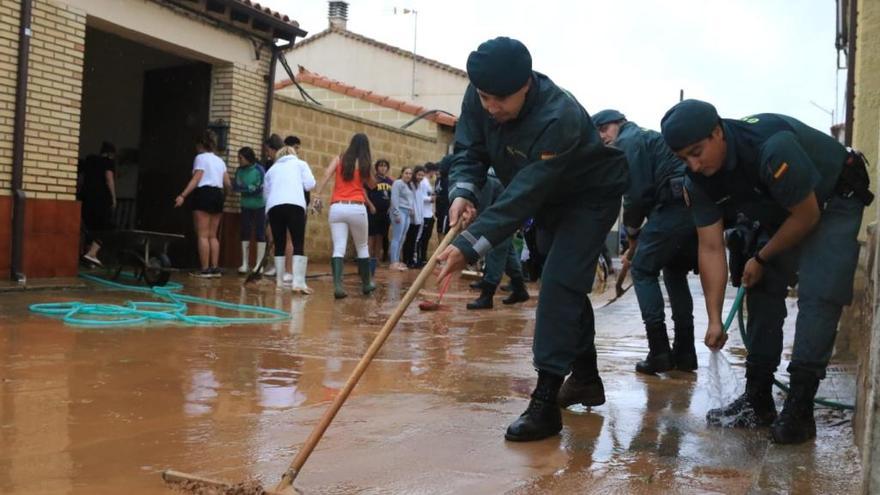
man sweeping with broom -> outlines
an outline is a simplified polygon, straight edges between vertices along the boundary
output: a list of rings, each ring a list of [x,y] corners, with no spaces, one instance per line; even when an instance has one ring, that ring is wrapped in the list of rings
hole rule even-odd
[[[574,97],[554,84],[547,76],[532,71],[530,52],[520,41],[499,36],[482,44],[468,57],[467,72],[471,83],[466,91],[456,132],[456,151],[450,171],[450,224],[467,227],[438,258],[446,263],[439,275],[439,281],[486,254],[492,247],[508,239],[527,218],[536,217],[540,250],[547,254],[537,310],[533,350],[538,379],[527,410],[507,428],[506,439],[513,441],[533,441],[556,435],[563,429],[560,408],[579,403],[590,407],[605,403],[604,389],[597,370],[593,311],[589,298],[597,260],[608,233],[619,212],[622,195],[629,181],[623,152],[604,146],[588,115]],[[493,167],[505,188],[500,198],[475,220],[477,193],[485,182],[489,167]]]

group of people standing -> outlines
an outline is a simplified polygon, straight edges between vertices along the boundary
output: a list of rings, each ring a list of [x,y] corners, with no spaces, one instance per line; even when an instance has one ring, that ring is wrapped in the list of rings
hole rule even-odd
[[[704,343],[716,351],[726,342],[721,316],[728,271],[735,285],[743,285],[749,317],[746,332],[746,384],[744,393],[729,405],[706,412],[708,425],[747,428],[769,427],[771,439],[780,444],[803,443],[817,435],[812,405],[832,352],[842,307],[850,303],[859,247],[857,239],[864,207],[872,202],[864,157],[829,136],[787,116],[766,113],[735,120],[721,118],[710,103],[688,99],[672,107],[661,120],[661,133],[639,128],[618,111],[609,109],[590,116],[571,94],[555,85],[547,76],[533,71],[528,49],[517,40],[501,37],[483,43],[467,58],[469,85],[464,96],[449,173],[449,224],[464,230],[441,254],[441,280],[507,243],[513,233],[532,218],[543,266],[532,348],[538,379],[526,411],[508,427],[505,437],[511,441],[533,441],[557,435],[563,427],[561,409],[571,405],[598,406],[606,401],[598,369],[593,311],[589,298],[597,262],[622,204],[629,247],[623,261],[630,266],[649,345],[648,357],[636,364],[637,372],[650,374],[672,370],[695,371],[698,367],[694,343],[693,302],[687,283],[688,270],[698,269],[706,301],[708,321]],[[798,313],[789,372],[791,389],[779,414],[771,392],[775,372],[780,362],[788,286],[798,287]],[[670,348],[659,278],[662,272],[672,308],[674,340]],[[488,206],[480,193],[495,172],[504,189]],[[731,251],[729,267],[725,247]]]
[[[192,274],[201,278],[220,277],[218,229],[227,190],[241,194],[240,236],[242,245],[242,263],[238,270],[241,275],[262,267],[268,243],[273,245],[274,263],[265,267],[264,275],[275,277],[278,288],[289,285],[294,293],[312,294],[305,280],[308,262],[304,248],[308,212],[319,213],[323,210],[322,193],[332,183],[328,216],[333,248],[331,259],[335,298],[345,298],[347,294],[342,284],[344,259],[350,236],[354,244],[363,293],[368,294],[375,289],[372,279],[382,252],[389,259],[393,269],[415,268],[424,265],[434,220],[434,186],[430,180],[436,174],[437,166],[429,162],[426,166],[404,167],[397,181],[389,178],[390,163],[385,158],[372,162],[369,139],[364,133],[355,134],[344,152],[332,160],[320,180],[316,180],[309,164],[300,157],[301,142],[295,135],[283,139],[275,133],[264,142],[263,153],[268,158],[265,165],[260,163],[251,147],[239,148],[237,155],[239,165],[232,180],[227,176],[225,163],[215,154],[217,141],[209,130],[197,142],[192,178],[174,201],[178,207],[188,203],[192,210],[199,250],[200,268]],[[256,267],[248,263],[254,246]]]

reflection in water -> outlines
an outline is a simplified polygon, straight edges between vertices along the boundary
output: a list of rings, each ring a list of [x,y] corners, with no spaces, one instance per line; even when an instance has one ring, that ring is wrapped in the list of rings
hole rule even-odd
[[[186,395],[186,401],[184,405],[184,410],[187,415],[194,416],[208,414],[211,410],[211,404],[217,396],[217,391],[219,384],[215,379],[212,371],[206,370],[193,370],[190,385],[190,389]]]

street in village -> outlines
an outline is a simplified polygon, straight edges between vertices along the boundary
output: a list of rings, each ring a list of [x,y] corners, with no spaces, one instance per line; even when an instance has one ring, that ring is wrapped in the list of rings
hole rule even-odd
[[[537,288],[531,283],[532,299],[523,305],[468,312],[463,306],[476,295],[462,278],[454,283],[438,312],[422,312],[412,304],[305,466],[295,485],[302,493],[476,493],[631,493],[636,494],[857,493],[860,477],[859,455],[853,443],[851,413],[817,408],[817,439],[798,446],[771,445],[766,430],[747,431],[706,428],[704,413],[735,398],[744,387],[744,349],[736,330],[723,351],[712,354],[701,343],[705,314],[698,279],[692,275],[700,368],[697,373],[673,372],[654,377],[635,374],[634,365],[648,350],[633,290],[605,308],[614,286],[594,297],[600,367],[608,402],[591,410],[566,411],[561,437],[521,444],[504,441],[505,426],[522,412],[535,381],[530,359]],[[117,303],[149,296],[88,285],[81,289],[8,292],[0,302],[0,493],[75,494],[163,493],[160,471],[171,468],[233,482],[256,479],[273,486],[416,275],[401,272],[377,271],[378,290],[371,297],[356,295],[356,277],[347,278],[351,297],[334,301],[329,276],[309,281],[316,294],[305,298],[275,291],[274,283],[262,282],[243,289],[240,278],[229,275],[218,281],[185,280],[185,293],[224,301],[280,308],[292,314],[288,322],[261,326],[191,327],[169,324],[103,329],[73,327],[28,311],[28,304],[74,300]],[[818,395],[852,403],[856,392],[853,362],[833,360]],[[791,344],[797,299],[789,298],[783,363],[776,377],[788,381],[784,369]],[[432,281],[425,290],[426,299],[437,293]],[[732,304],[734,290],[728,287],[726,308]],[[326,266],[314,265],[311,273],[328,271]],[[193,305],[192,314],[209,311]],[[777,391],[777,407],[784,397]]]

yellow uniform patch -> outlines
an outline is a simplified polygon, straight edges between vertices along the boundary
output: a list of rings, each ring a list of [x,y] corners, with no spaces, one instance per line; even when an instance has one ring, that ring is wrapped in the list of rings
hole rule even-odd
[[[540,155],[540,159],[543,160],[548,160],[556,157],[557,155],[556,153],[550,152],[541,152]]]
[[[773,175],[774,180],[779,180],[787,171],[789,167],[787,163],[788,162],[783,162],[777,169],[773,174]]]

